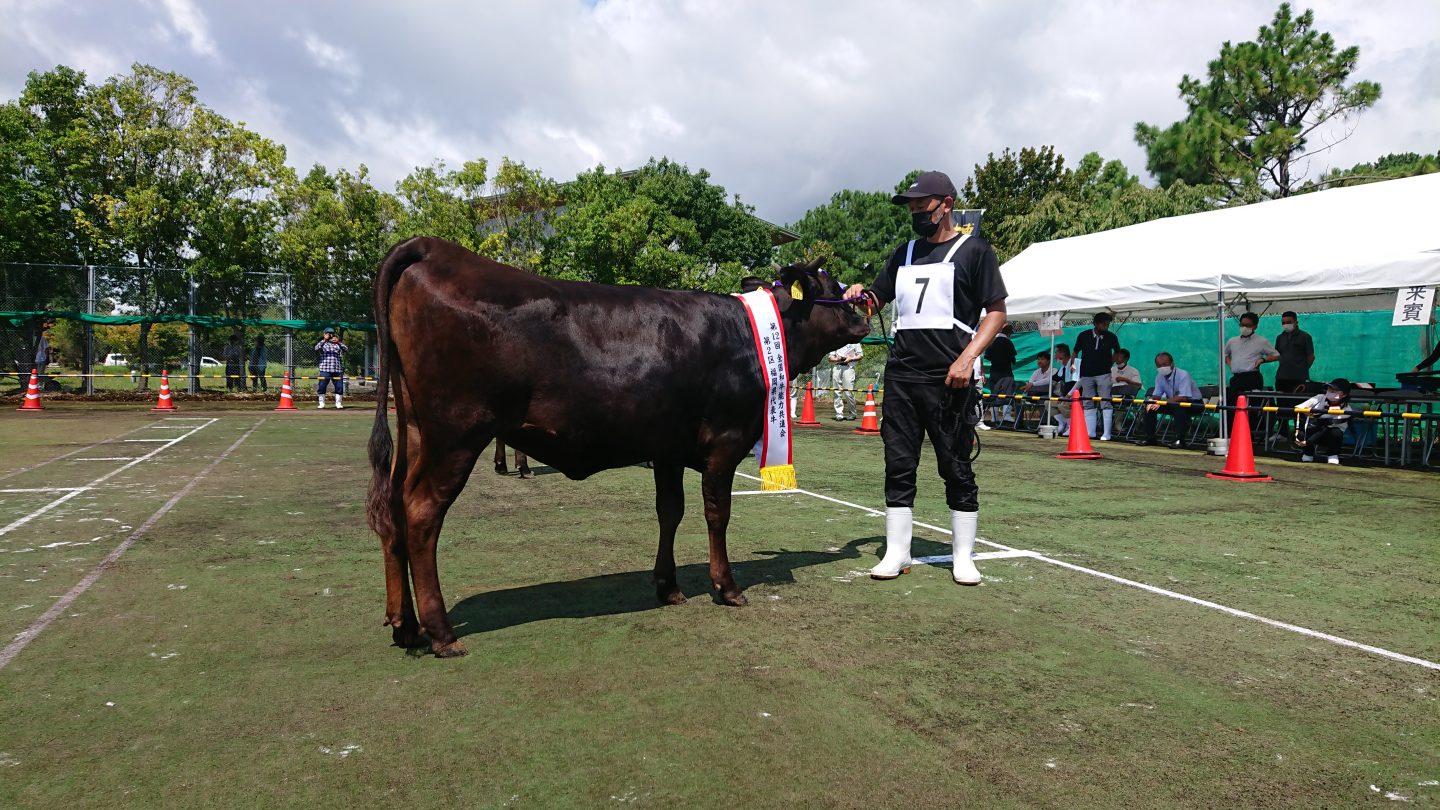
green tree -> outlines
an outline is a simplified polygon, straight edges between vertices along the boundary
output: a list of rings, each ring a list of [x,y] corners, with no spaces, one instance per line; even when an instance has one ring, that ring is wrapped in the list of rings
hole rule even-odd
[[[1050,194],[1066,191],[1067,173],[1063,156],[1057,154],[1052,145],[1035,148],[1025,147],[1014,153],[1007,146],[998,157],[993,153],[988,154],[985,162],[975,166],[973,175],[965,180],[956,207],[984,208],[982,231],[993,246],[1002,262],[1014,256],[1029,243],[1018,239],[1003,224],[1010,218],[1027,213]]]
[[[554,234],[547,242],[541,271],[558,277],[617,284],[631,284],[667,288],[696,288],[730,292],[749,269],[770,263],[770,231],[738,197],[729,202],[724,189],[710,182],[708,171],[691,172],[686,166],[664,159],[651,159],[645,167],[631,172],[607,173],[602,165],[583,173],[563,188],[564,210],[553,219]]]
[[[435,236],[453,241],[473,251],[479,251],[481,236],[480,229],[484,222],[483,203],[487,181],[487,164],[485,160],[466,161],[459,170],[451,171],[439,160],[427,167],[419,167],[396,184],[396,197],[402,210],[397,226],[397,236],[401,239],[417,236]]]
[[[363,320],[373,317],[372,289],[375,269],[397,239],[397,225],[404,213],[397,199],[370,184],[367,168],[362,164],[356,174],[340,169],[333,175],[318,164],[302,179],[281,189],[279,196],[283,224],[278,237],[278,268],[291,275],[297,316],[320,319]]]
[[[536,272],[541,266],[551,220],[563,200],[561,185],[540,173],[506,157],[502,159],[501,165],[490,185],[490,193],[482,201],[483,224],[481,228],[482,238],[477,252],[513,266]]]
[[[1315,131],[1333,120],[1349,118],[1373,106],[1380,99],[1381,85],[1370,81],[1348,82],[1358,62],[1359,47],[1339,49],[1330,34],[1315,31],[1313,10],[1293,17],[1289,3],[1282,3],[1269,26],[1261,26],[1256,41],[1223,44],[1219,57],[1210,62],[1205,80],[1184,75],[1178,89],[1187,107],[1187,116],[1164,129],[1141,122],[1135,128],[1136,141],[1147,151],[1147,167],[1163,187],[1182,180],[1192,185],[1217,185],[1229,200],[1289,196],[1301,183],[1294,166],[1309,154],[1311,138]]]
[[[781,248],[777,257],[782,263],[823,258],[828,271],[846,284],[872,282],[877,269],[883,265],[897,244],[909,236],[909,218],[904,208],[891,203],[891,193],[845,189],[834,193],[827,203],[809,210],[788,228],[800,235],[800,239]]]
[[[1375,161],[1358,164],[1348,169],[1332,169],[1317,181],[1308,181],[1296,191],[1307,192],[1332,187],[1355,185],[1417,175],[1440,172],[1440,153],[1423,155],[1412,153],[1388,154]]]

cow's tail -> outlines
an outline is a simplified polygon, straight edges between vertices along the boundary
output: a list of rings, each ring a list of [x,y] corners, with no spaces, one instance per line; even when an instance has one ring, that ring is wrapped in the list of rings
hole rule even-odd
[[[372,481],[367,504],[367,521],[370,527],[383,538],[393,537],[395,530],[394,515],[395,449],[388,423],[390,380],[394,377],[397,408],[397,429],[404,440],[406,409],[401,396],[401,371],[398,364],[398,355],[392,341],[389,326],[389,301],[391,293],[400,276],[407,267],[426,257],[425,244],[418,239],[410,239],[395,246],[380,264],[374,286],[374,305],[379,363],[376,412],[368,447],[369,460],[372,466]]]

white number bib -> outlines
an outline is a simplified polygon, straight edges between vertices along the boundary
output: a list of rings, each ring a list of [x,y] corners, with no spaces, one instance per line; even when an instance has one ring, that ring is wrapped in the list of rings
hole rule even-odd
[[[966,233],[951,248],[940,263],[912,265],[914,241],[908,244],[905,264],[897,270],[895,285],[895,317],[897,330],[916,329],[948,330],[956,326],[973,335],[975,328],[956,319],[954,309],[955,266],[951,259],[960,246],[970,237]]]

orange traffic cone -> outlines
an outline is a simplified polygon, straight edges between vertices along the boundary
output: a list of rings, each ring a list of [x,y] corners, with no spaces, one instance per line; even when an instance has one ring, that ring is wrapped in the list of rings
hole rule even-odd
[[[284,374],[282,382],[279,404],[274,410],[277,411],[298,411],[294,403],[289,371]]]
[[[1207,473],[1205,477],[1225,480],[1247,482],[1269,482],[1275,480],[1258,472],[1254,460],[1247,408],[1247,398],[1241,394],[1237,400],[1235,414],[1224,469],[1218,473]]]
[[[171,393],[168,381],[168,372],[162,369],[162,378],[157,402],[150,412],[166,412],[178,410],[174,404]]]
[[[40,392],[38,376],[38,369],[32,369],[32,372],[22,406],[16,409],[19,411],[43,411],[44,407],[40,400]]]
[[[800,417],[798,421],[793,422],[794,425],[807,427],[821,425],[815,416],[815,411],[813,391],[813,381],[807,381],[804,391],[804,396],[802,402]]]
[[[880,431],[874,395],[874,384],[868,387],[866,400],[860,427],[851,432],[859,435],[879,435]]]
[[[1082,404],[1078,388],[1072,390],[1069,440],[1066,451],[1056,455],[1058,459],[1072,460],[1083,459],[1100,459],[1104,457],[1093,450],[1088,432],[1085,428],[1085,423]]]

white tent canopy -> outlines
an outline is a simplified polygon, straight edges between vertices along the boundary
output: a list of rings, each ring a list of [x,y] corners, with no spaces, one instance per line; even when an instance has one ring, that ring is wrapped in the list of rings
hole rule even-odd
[[[1284,199],[1158,220],[1104,232],[1034,244],[1001,268],[1008,291],[1007,308],[1012,317],[1055,311],[1163,311],[1215,305],[1218,298],[1243,294],[1250,301],[1368,295],[1387,309],[1394,297],[1375,299],[1376,291],[1440,284],[1440,173],[1292,196]]]

